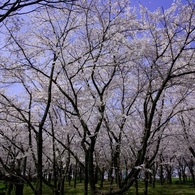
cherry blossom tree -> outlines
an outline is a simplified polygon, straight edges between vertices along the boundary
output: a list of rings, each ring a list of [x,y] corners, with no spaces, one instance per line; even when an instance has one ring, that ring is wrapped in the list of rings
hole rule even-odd
[[[140,19],[130,6],[128,1],[83,1],[57,9],[53,9],[49,7],[42,7],[26,15],[26,20],[18,20],[14,23],[4,23],[5,46],[1,53],[2,85],[5,89],[1,91],[1,106],[2,112],[22,123],[28,136],[28,147],[35,165],[38,180],[37,187],[34,191],[37,195],[42,193],[42,181],[50,186],[55,194],[63,194],[63,187],[64,173],[70,172],[70,164],[76,162],[83,168],[85,177],[84,194],[88,195],[88,183],[90,194],[122,194],[130,188],[136,180],[141,171],[145,171],[146,181],[148,176],[147,172],[152,166],[163,150],[164,144],[168,143],[172,134],[176,135],[175,127],[179,116],[183,125],[185,120],[180,117],[194,109],[194,102],[192,98],[194,91],[194,66],[195,8],[193,2],[186,5],[176,2],[167,10],[157,10],[151,14],[145,7],[140,7]],[[117,188],[113,190],[111,186],[107,193],[96,187],[97,170],[108,171],[110,176],[114,176],[114,180],[117,184]],[[51,170],[54,175],[54,185],[44,180],[43,172],[47,170]],[[13,148],[15,147],[11,141],[11,134],[8,141],[2,131],[2,139],[9,142]],[[9,94],[15,84],[17,90],[13,95]],[[10,124],[2,116],[5,126]],[[145,194],[147,194],[147,182],[146,183]],[[6,165],[3,159],[1,164]],[[162,154],[162,160],[166,155]],[[169,147],[167,152],[173,148]],[[168,167],[167,172],[171,172]]]

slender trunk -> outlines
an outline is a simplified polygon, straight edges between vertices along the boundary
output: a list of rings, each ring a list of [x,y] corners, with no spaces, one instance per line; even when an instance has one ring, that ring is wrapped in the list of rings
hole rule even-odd
[[[9,183],[8,185],[8,189],[7,194],[10,195],[13,189],[13,183]]]
[[[83,173],[85,173],[85,168],[84,171],[80,165],[79,170],[79,183],[82,183],[83,177]],[[86,166],[86,163],[85,164]]]
[[[162,186],[164,182],[164,180],[163,167],[164,166],[160,165],[160,182]]]
[[[95,180],[95,184],[99,183],[98,182],[99,168],[96,164],[95,171],[95,175],[94,176]]]
[[[192,180],[192,185],[195,186],[195,179],[194,170],[194,166],[188,166],[191,176]]]
[[[191,175],[192,181],[192,185],[195,186],[195,180],[194,167],[195,163],[194,163],[193,159],[191,159],[188,161],[187,161],[184,159],[185,162],[188,167],[189,170]]]
[[[111,165],[110,167],[111,167],[108,172],[108,181],[110,181],[110,183],[113,179],[113,161]]]
[[[172,166],[170,165],[166,165],[165,169],[166,167],[166,175],[167,183],[172,184]]]
[[[182,175],[183,183],[186,184],[187,178],[185,172],[185,168],[182,168]]]
[[[192,183],[195,188],[195,176],[193,170],[191,173],[192,179]]]
[[[138,179],[136,177],[135,182],[135,192],[136,190],[135,195],[139,195],[138,190]]]
[[[148,193],[148,182],[149,178],[149,174],[146,170],[145,175],[145,179],[144,183],[145,181],[145,186],[144,195],[147,195]]]
[[[153,178],[152,183],[152,187],[155,188],[156,180],[156,175],[158,167],[158,164],[156,163],[154,163],[152,170],[152,174]]]
[[[65,180],[65,176],[62,176],[62,178],[60,188],[60,195],[64,195],[64,190],[65,192],[64,186]]]
[[[156,186],[156,178],[157,177],[153,176],[152,187],[155,188]]]
[[[56,156],[56,152],[55,139],[55,135],[54,126],[50,113],[49,115],[52,127],[51,129],[52,131],[52,142],[53,158],[53,180],[54,190],[54,194],[56,194],[57,195],[58,191],[58,172],[57,170],[58,166]],[[49,183],[50,183],[52,179],[51,177],[51,173],[49,173]]]
[[[52,89],[53,77],[55,65],[55,63],[58,57],[59,56],[55,53],[53,57],[53,61],[51,70],[50,75],[48,90],[48,97],[45,110],[44,111],[42,118],[39,124],[39,128],[37,138],[37,154],[38,158],[37,171],[38,179],[36,188],[37,194],[38,195],[42,195],[42,182],[43,184],[42,176],[43,156],[43,127],[49,112],[51,100],[52,98]]]
[[[93,157],[93,146],[89,149],[88,153],[89,151],[88,165],[88,169],[89,181],[90,191],[90,195],[95,195],[95,183],[94,172]]]
[[[77,180],[77,171],[78,161],[76,159],[76,163],[74,173],[74,188],[76,188]]]
[[[86,150],[85,155],[85,173],[84,188],[84,195],[88,195],[88,184],[89,180],[88,175],[88,153]]]
[[[38,160],[37,169],[38,175],[37,182],[37,186],[36,191],[37,189],[37,195],[42,195],[42,163],[43,165],[42,161],[42,157],[43,145],[42,133],[42,129],[43,128],[39,127],[39,132],[37,140],[38,139],[37,147],[38,146],[37,148],[38,152]]]
[[[104,167],[103,170],[101,172],[101,176],[100,187],[103,188],[104,176]]]
[[[114,179],[111,175],[110,182],[110,194],[112,192],[113,188],[113,181]]]
[[[71,181],[72,177],[71,179],[72,175],[71,177],[72,173],[72,165],[70,165],[69,168],[68,175],[67,173],[68,177],[68,183],[69,187],[71,185]]]
[[[72,166],[70,163],[70,156],[71,158],[70,153],[71,152],[67,151],[68,152],[67,156],[66,165],[65,176],[66,174],[66,182],[67,180],[70,187],[71,178]],[[68,144],[68,148],[70,148],[71,141],[70,136],[68,133],[67,138]]]
[[[182,177],[181,170],[178,170],[179,182],[182,183]]]

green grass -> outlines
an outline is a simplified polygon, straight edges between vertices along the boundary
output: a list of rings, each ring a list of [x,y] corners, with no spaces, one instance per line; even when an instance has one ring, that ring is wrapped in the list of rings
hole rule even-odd
[[[68,186],[66,183],[65,186],[65,194],[68,195],[83,195],[83,183],[80,184],[79,185],[78,183],[77,188],[73,188],[73,186]],[[44,185],[43,186],[43,194],[41,195],[53,195],[52,190],[48,187]],[[27,185],[24,189],[24,195],[34,195],[30,187],[28,186]]]
[[[191,185],[178,184],[178,179],[173,179],[173,184],[169,184],[165,183],[164,185],[160,185],[160,183],[158,182],[156,182],[156,186],[154,189],[151,184],[150,186],[149,184],[148,191],[148,195],[195,195],[195,187],[194,187]],[[139,182],[138,187],[139,185],[139,195],[143,195],[145,187],[144,186],[144,182]],[[135,192],[135,187],[134,185],[123,195],[134,195],[136,191]],[[108,182],[103,189],[103,190],[107,189],[108,191],[109,187]]]
[[[172,184],[167,184],[161,185],[158,183],[156,183],[156,187],[155,188],[151,188],[153,187],[149,185],[148,191],[148,195],[195,195],[195,187],[193,187],[189,185],[177,184],[175,182]],[[74,189],[72,185],[70,186],[67,185],[67,182],[65,185],[65,194],[68,195],[83,195],[83,183],[79,183],[77,184],[77,188]],[[43,188],[43,194],[41,195],[53,195],[52,190],[48,188],[48,187],[44,185]],[[24,195],[33,195],[33,193],[29,186],[25,186],[24,191]],[[143,195],[144,193],[144,184],[143,182],[139,182],[139,195]],[[134,195],[135,193],[135,188],[133,185],[128,192],[124,193],[124,195]],[[107,182],[105,182],[103,190],[108,190],[109,188],[109,183]],[[0,189],[5,187],[4,183],[2,182],[0,182]],[[15,193],[13,191],[12,195]]]
[[[84,192],[83,188],[83,184],[80,184],[76,187],[78,188],[74,188],[70,186],[66,188],[66,194],[71,195],[83,195],[83,190]]]
[[[195,195],[195,187],[189,186],[191,185],[177,184],[167,184],[161,185],[157,183],[155,188],[149,185],[148,190],[148,195]],[[143,183],[139,183],[139,195],[143,195],[144,193],[144,185]],[[124,195],[131,195],[135,194],[135,187],[133,187]]]
[[[43,191],[42,195],[52,195],[52,190],[46,186],[44,184],[43,187]],[[29,186],[25,186],[24,189],[24,195],[34,195],[34,194]]]
[[[154,189],[151,185],[149,185],[148,190],[148,195],[195,195],[195,187],[191,186],[192,185],[176,184],[175,182],[179,180],[173,180],[174,183],[173,184],[168,184],[160,185],[157,181],[156,186]],[[139,182],[138,187],[139,185],[139,195],[143,195],[144,193],[144,184],[143,182]],[[135,195],[135,187],[134,185],[123,195]],[[109,189],[109,186],[107,186],[107,189]],[[105,187],[104,189],[106,189]]]
[[[5,185],[3,181],[0,181],[0,192],[4,192],[5,191],[4,188],[5,190]]]

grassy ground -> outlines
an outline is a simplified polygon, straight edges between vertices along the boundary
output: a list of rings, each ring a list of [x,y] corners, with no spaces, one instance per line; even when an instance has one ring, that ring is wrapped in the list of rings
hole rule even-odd
[[[195,195],[195,188],[191,186],[187,185],[179,184],[165,184],[163,185],[157,184],[155,188],[153,188],[150,186],[149,185],[148,191],[148,195]],[[139,195],[143,195],[144,193],[144,188],[143,184],[140,184],[139,187]],[[127,195],[131,195],[135,194],[135,188],[132,187],[126,194]]]
[[[153,187],[149,186],[148,191],[148,195],[195,195],[195,187],[189,186],[191,185],[175,184],[167,184],[161,185],[157,183],[156,186],[156,188],[151,188]],[[68,195],[83,195],[83,184],[78,184],[76,189],[75,190],[72,186],[68,186],[66,183],[65,188],[65,194]],[[33,195],[33,194],[29,186],[25,186],[24,191],[24,195]],[[52,195],[52,192],[48,187],[44,186],[43,191],[43,195]],[[143,195],[144,193],[144,184],[141,182],[139,182],[139,195]],[[135,188],[133,185],[130,190],[123,195],[134,195],[135,193]],[[5,187],[4,186],[3,182],[0,182],[0,191],[1,193],[1,189]],[[105,183],[104,189],[109,189],[109,184],[107,183]],[[13,195],[15,193],[11,194]]]

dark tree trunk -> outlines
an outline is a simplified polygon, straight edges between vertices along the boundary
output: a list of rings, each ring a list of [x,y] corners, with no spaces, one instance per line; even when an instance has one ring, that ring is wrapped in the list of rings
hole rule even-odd
[[[72,175],[71,177],[72,174],[72,165],[69,166],[68,177],[68,181],[69,187],[71,184]]]
[[[93,157],[94,147],[92,142],[91,145],[88,151],[89,152],[88,165],[88,169],[89,181],[90,191],[90,195],[95,195],[95,183],[94,172]]]
[[[135,195],[139,195],[138,190],[138,179],[136,177],[135,182]]]
[[[164,174],[163,167],[164,166],[160,165],[160,182],[162,186],[164,183]]]
[[[191,172],[192,180],[192,184],[195,188],[195,177],[193,169],[189,172]]]
[[[191,175],[192,181],[192,185],[195,186],[195,180],[194,167],[195,164],[193,160],[194,159],[190,159],[189,161],[187,161],[184,159],[186,163],[186,165],[187,165]]]
[[[156,163],[154,163],[152,169],[153,180],[152,183],[152,187],[155,188],[156,181],[156,177],[158,166],[158,164]]]
[[[99,183],[98,182],[99,168],[96,164],[95,171],[95,176],[94,174],[95,179],[95,184]]]
[[[86,173],[85,170],[84,171],[80,165],[79,170],[79,182],[82,183],[83,178],[83,174]],[[86,166],[86,163],[85,164]]]
[[[39,131],[37,138],[37,154],[38,156],[37,171],[38,176],[37,181],[37,185],[36,187],[37,195],[42,195],[42,181],[43,183],[42,178],[42,165],[43,167],[42,159],[43,145],[42,132],[42,128],[40,124]]]
[[[110,181],[110,183],[113,179],[113,175],[112,177],[113,173],[113,164],[111,164],[111,167],[109,171],[108,172],[108,181]]]
[[[64,186],[65,180],[65,176],[63,176],[62,179],[60,187],[60,195],[64,195],[64,190],[65,192]]]
[[[166,165],[166,170],[167,174],[166,179],[167,177],[167,182],[170,184],[172,184],[172,169],[171,165]]]
[[[183,169],[182,170],[182,179],[184,184],[186,184],[187,180],[187,177],[185,172],[185,168]]]
[[[181,184],[182,180],[182,177],[181,170],[178,170],[179,181]]]
[[[103,188],[104,176],[104,167],[103,170],[101,172],[101,178],[100,183],[100,187]]]
[[[147,195],[148,193],[148,185],[149,181],[148,183],[149,179],[149,174],[146,170],[145,175],[145,179],[144,180],[145,186],[144,195]]]
[[[8,189],[7,194],[10,195],[13,189],[13,183],[9,183],[8,185]]]
[[[23,192],[24,184],[15,184],[15,195],[23,195]]]
[[[121,187],[121,174],[120,170],[121,172],[120,167],[120,144],[118,143],[117,147],[116,147],[114,152],[113,161],[115,173],[115,180],[118,188],[120,189]]]
[[[89,180],[88,175],[88,152],[86,152],[85,155],[85,172],[84,187],[84,195],[88,195],[88,184]]]
[[[76,159],[76,163],[74,171],[74,188],[76,188],[77,180],[77,169],[78,163]]]
[[[52,174],[50,172],[48,175],[48,183],[51,183],[52,178]]]

